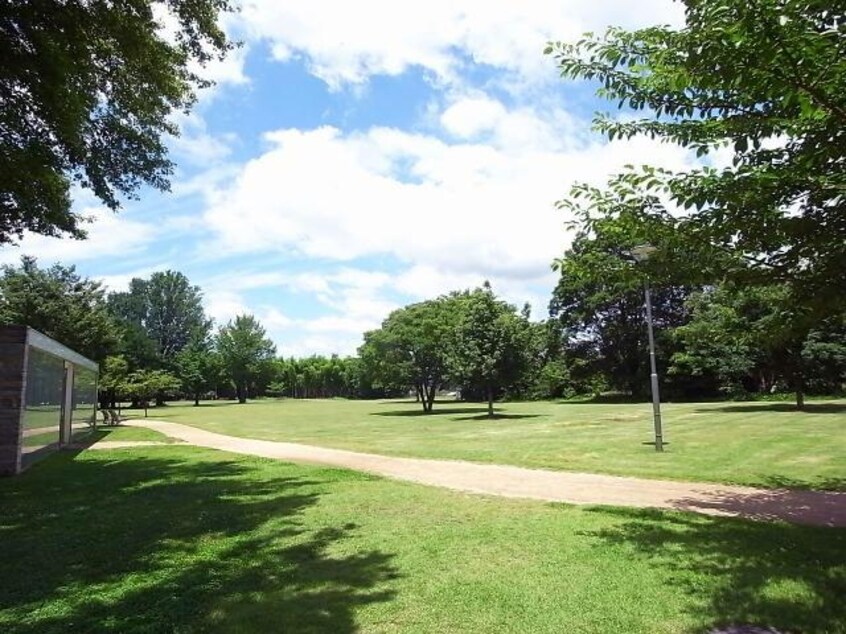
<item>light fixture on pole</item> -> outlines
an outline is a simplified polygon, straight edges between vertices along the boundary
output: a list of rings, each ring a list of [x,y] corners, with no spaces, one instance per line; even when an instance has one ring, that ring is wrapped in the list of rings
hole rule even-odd
[[[653,409],[653,416],[656,451],[662,452],[664,447],[660,402],[659,387],[655,353],[651,296],[648,277],[645,282],[645,294],[650,364],[650,375]],[[633,248],[627,253],[638,263],[645,262],[657,249],[653,245],[643,244]]]

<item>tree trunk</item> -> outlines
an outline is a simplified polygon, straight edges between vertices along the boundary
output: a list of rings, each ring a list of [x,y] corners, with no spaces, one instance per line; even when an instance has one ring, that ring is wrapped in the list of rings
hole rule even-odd
[[[194,396],[194,407],[199,406],[199,393],[195,393]]]
[[[432,384],[430,387],[426,395],[426,399],[428,403],[428,411],[431,413],[433,410],[433,406],[435,398],[436,392],[436,385]]]
[[[236,391],[239,404],[243,404],[246,403],[246,393],[244,385],[238,385]]]
[[[796,357],[794,365],[794,372],[793,377],[794,389],[796,397],[796,406],[798,410],[805,410],[805,404],[804,391],[805,385],[804,374],[802,364],[802,351],[800,346],[796,353]]]
[[[488,417],[494,417],[494,408],[493,401],[494,403],[493,390],[493,386],[489,384],[487,388],[488,404]]]
[[[424,385],[420,383],[415,384],[416,402],[421,403],[422,407],[424,413],[430,413],[430,407],[428,401],[426,397],[426,390]]]

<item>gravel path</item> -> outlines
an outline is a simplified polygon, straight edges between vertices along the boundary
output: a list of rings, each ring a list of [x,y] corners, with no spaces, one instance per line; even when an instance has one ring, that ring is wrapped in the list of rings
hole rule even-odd
[[[401,480],[473,493],[589,505],[606,505],[684,510],[715,516],[733,516],[762,521],[780,520],[800,524],[846,528],[846,492],[833,492],[756,488],[714,484],[656,480],[573,472],[538,470],[509,466],[455,461],[394,457],[290,443],[241,438],[210,432],[182,424],[146,419],[134,419],[125,424],[148,428],[197,446],[267,458],[353,469]]]

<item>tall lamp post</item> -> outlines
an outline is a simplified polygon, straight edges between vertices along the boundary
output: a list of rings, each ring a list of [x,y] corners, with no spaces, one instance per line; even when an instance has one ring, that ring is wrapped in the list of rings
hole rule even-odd
[[[664,445],[660,404],[659,386],[656,362],[651,297],[648,277],[645,283],[645,298],[647,317],[648,340],[649,346],[651,390],[652,395],[655,444],[656,451],[663,452]],[[645,262],[657,250],[653,245],[645,244],[632,248],[629,252],[630,256],[638,263]]]

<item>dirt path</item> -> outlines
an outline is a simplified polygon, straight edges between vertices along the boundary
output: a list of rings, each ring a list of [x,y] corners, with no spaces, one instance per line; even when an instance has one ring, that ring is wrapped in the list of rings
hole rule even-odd
[[[801,524],[846,528],[846,493],[796,490],[769,490],[726,485],[642,479],[594,474],[539,470],[508,466],[455,461],[394,457],[290,443],[240,438],[215,433],[176,423],[144,419],[127,421],[126,424],[148,428],[197,446],[267,458],[348,468],[397,479],[473,493],[590,505],[607,505],[674,509],[719,516],[733,516],[762,521],[780,520]]]

